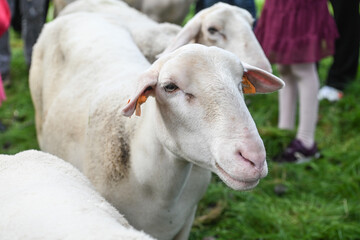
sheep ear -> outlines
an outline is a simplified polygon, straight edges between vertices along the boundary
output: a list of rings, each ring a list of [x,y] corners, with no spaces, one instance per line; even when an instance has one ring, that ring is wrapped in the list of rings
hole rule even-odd
[[[148,70],[141,74],[137,81],[137,87],[135,92],[132,96],[128,101],[126,106],[121,110],[121,114],[128,117],[132,116],[134,111],[137,116],[141,116],[141,105],[146,101],[149,96],[155,96],[155,88],[158,81],[159,73],[163,65],[166,61],[172,57],[172,54],[169,54],[163,57],[162,57],[154,62]]]
[[[149,69],[139,77],[138,81],[138,85],[136,90],[132,97],[129,99],[125,107],[121,110],[121,114],[125,116],[129,117],[133,116],[134,111],[136,116],[140,116],[141,114],[141,104],[143,104],[147,99],[150,95],[154,96],[155,87],[157,83],[158,77],[158,72],[156,72],[151,69]]]
[[[201,11],[190,20],[175,37],[169,45],[165,50],[163,50],[165,51],[156,57],[160,57],[175,50],[180,47],[189,43],[194,39],[195,39],[200,32],[201,31],[202,15],[202,11]]]
[[[242,15],[251,26],[253,26],[255,20],[251,14],[246,10],[245,9],[236,7],[236,11]]]
[[[285,83],[281,79],[270,73],[266,71],[248,64],[244,63],[242,63],[244,68],[244,73],[243,77],[242,86],[243,93],[247,94],[264,93],[268,93],[276,91],[280,89],[285,86]]]

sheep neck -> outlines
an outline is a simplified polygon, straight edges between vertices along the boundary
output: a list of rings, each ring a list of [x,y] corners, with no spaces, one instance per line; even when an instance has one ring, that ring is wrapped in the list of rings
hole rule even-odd
[[[137,147],[131,151],[132,158],[131,162],[132,166],[132,170],[137,181],[148,189],[149,187],[153,190],[146,192],[151,192],[151,194],[156,194],[157,198],[165,204],[175,204],[181,198],[183,194],[194,166],[193,164],[182,159],[176,156],[167,149],[159,140],[157,136],[156,130],[153,126],[158,123],[154,117],[155,105],[155,101],[146,102],[146,107],[136,128],[136,132],[134,141]]]

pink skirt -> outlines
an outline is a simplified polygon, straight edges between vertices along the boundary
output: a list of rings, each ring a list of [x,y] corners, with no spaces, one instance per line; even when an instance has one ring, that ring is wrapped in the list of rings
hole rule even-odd
[[[3,87],[1,75],[0,76],[0,107],[2,102],[2,101],[6,100],[6,97],[4,87]]]
[[[335,44],[335,39],[339,36],[335,22],[329,12],[327,4],[327,0],[266,0],[264,7],[256,27],[255,32],[257,38],[263,48],[266,55],[272,63],[288,64],[316,62],[325,57],[333,55]]]

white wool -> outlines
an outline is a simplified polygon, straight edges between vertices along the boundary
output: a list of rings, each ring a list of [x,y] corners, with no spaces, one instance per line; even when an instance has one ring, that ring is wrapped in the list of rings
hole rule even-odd
[[[177,24],[181,24],[189,11],[190,6],[195,0],[122,0],[130,6],[141,11],[146,14],[155,21],[162,22],[168,22]],[[66,7],[69,3],[75,2],[75,0],[54,0],[55,14],[53,15],[57,16],[62,9]]]
[[[116,0],[79,0],[69,5],[61,12],[60,16],[78,12],[92,12],[101,13],[112,16],[114,20],[126,27],[131,34],[136,44],[147,59],[151,62],[155,61],[158,55],[163,52],[168,53],[183,45],[194,42],[209,46],[216,46],[222,48],[231,52],[238,56],[241,60],[255,66],[271,72],[271,66],[254,34],[252,29],[253,19],[250,13],[244,9],[224,3],[218,3],[197,13],[183,28],[177,25],[169,23],[159,23],[133,8],[129,7],[126,3]],[[214,33],[209,31],[210,28],[218,30]],[[162,0],[158,4],[164,4],[169,2]],[[174,4],[180,0],[172,0]],[[175,7],[178,12],[180,7]],[[159,0],[149,1],[154,2]]]
[[[152,238],[143,233],[133,229],[119,212],[94,190],[89,181],[76,169],[71,165],[52,155],[34,150],[29,150],[13,155],[0,155],[0,239],[7,240],[35,239],[39,240],[58,239],[124,239],[143,240]]]

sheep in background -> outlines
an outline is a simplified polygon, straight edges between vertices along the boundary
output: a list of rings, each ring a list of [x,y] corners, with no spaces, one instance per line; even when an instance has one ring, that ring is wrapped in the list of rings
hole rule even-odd
[[[115,0],[77,0],[77,1],[69,5],[60,13],[59,17],[74,13],[85,12],[101,13],[111,16],[116,21],[127,28],[131,33],[137,45],[148,60],[151,62],[155,61],[157,55],[164,51],[171,41],[181,29],[181,27],[174,24],[166,23],[160,24],[152,20],[144,14],[129,6],[125,3],[121,1]]]
[[[53,0],[54,10],[54,17],[57,17],[64,8],[69,4],[76,1],[77,0]],[[142,0],[122,0],[125,2],[131,6],[132,7],[141,10]]]
[[[193,0],[122,0],[130,6],[141,11],[146,14],[155,21],[160,22],[167,22],[176,24],[181,25],[184,20],[190,9],[190,5],[195,1]],[[60,11],[68,5],[77,0],[54,0],[54,7],[55,11],[54,16],[58,15]]]
[[[75,1],[76,0],[53,0],[54,10],[54,17],[58,16],[61,10],[67,6],[69,4]]]
[[[0,155],[0,240],[20,240],[25,239],[29,240],[70,239],[105,240],[119,239],[128,240],[149,240],[154,239],[144,233],[133,229],[119,212],[94,190],[89,181],[76,169],[71,165],[52,155],[34,150],[29,150],[13,155]]]
[[[252,29],[253,18],[249,12],[241,8],[223,3],[218,3],[209,8],[202,10],[197,14],[182,28],[173,24],[166,23],[160,24],[150,19],[145,15],[135,9],[120,1],[114,0],[77,0],[76,2],[66,7],[60,15],[65,15],[77,12],[95,12],[114,15],[113,17],[130,31],[137,45],[149,61],[153,62],[160,53],[168,53],[183,45],[194,42],[210,46],[217,46],[234,53],[243,61],[263,69],[267,71],[271,72],[271,66],[255,36]]]
[[[33,61],[30,71],[30,87],[36,113],[36,125],[39,143],[42,150],[49,152],[73,164],[87,176],[101,194],[123,214],[132,226],[160,239],[187,239],[193,220],[198,202],[206,191],[213,171],[231,188],[241,190],[253,188],[267,173],[266,155],[263,143],[243,99],[243,92],[262,93],[275,91],[283,86],[283,81],[260,69],[241,63],[236,55],[216,47],[208,47],[197,44],[189,44],[161,57],[151,65],[140,52],[127,29],[122,27],[117,18],[107,14],[80,12],[59,17],[45,26],[34,48]],[[126,118],[122,116],[139,115],[142,109],[141,117]],[[242,82],[243,74],[247,78]]]

